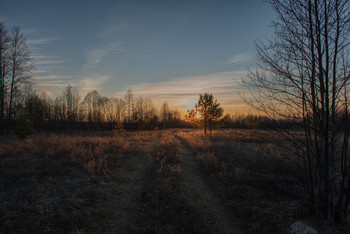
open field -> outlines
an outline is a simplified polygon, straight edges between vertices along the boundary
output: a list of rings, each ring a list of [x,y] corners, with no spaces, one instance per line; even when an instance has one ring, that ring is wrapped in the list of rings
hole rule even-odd
[[[286,232],[288,225],[297,220],[306,220],[317,226],[302,202],[302,188],[297,185],[298,173],[281,150],[265,140],[268,132],[241,130],[214,131],[212,135],[204,136],[202,131],[180,129],[177,130],[129,132],[114,136],[110,133],[55,135],[37,134],[23,141],[12,138],[2,139],[0,145],[0,233],[280,233]]]

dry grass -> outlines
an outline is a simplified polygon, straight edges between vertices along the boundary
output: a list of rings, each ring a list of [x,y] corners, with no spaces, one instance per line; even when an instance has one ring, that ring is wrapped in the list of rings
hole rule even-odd
[[[67,157],[73,162],[81,165],[91,174],[95,173],[100,174],[102,173],[106,176],[108,176],[109,167],[113,167],[117,165],[123,156],[127,155],[147,149],[148,145],[150,144],[155,133],[149,132],[145,132],[141,133],[127,133],[115,136],[78,136],[56,135],[47,135],[43,134],[37,135],[25,140],[15,140],[0,149],[0,155],[10,154],[33,155],[50,158]],[[7,164],[12,162],[6,161],[2,163]],[[3,166],[8,167],[8,165]]]
[[[128,133],[115,137],[107,134],[93,136],[75,135],[51,135],[39,134],[25,140],[13,139],[0,147],[0,199],[1,203],[0,212],[0,233],[41,233],[45,232],[58,233],[81,232],[95,230],[102,230],[107,218],[112,215],[107,207],[98,207],[98,203],[115,199],[110,192],[111,188],[104,186],[106,180],[110,180],[110,176],[119,168],[123,167],[128,160],[135,155],[148,151],[153,144],[152,139],[156,139],[158,133],[150,132],[136,132]]]
[[[267,143],[268,132],[264,131],[236,130],[227,130],[223,131],[217,131],[210,135],[204,136],[202,132],[198,131],[189,132],[187,131],[180,131],[176,134],[185,140],[196,156],[200,164],[203,177],[207,183],[220,198],[222,202],[233,216],[238,216],[240,223],[242,229],[252,233],[277,233],[282,231],[294,220],[302,217],[303,210],[299,201],[301,188],[295,186],[297,173],[288,163],[285,159],[286,155],[277,147],[271,143]]]
[[[131,206],[137,217],[129,216],[128,222],[134,218],[136,223],[124,224],[124,229],[133,232],[171,233],[175,232],[190,233],[211,233],[220,231],[215,219],[210,215],[210,211],[198,205],[190,191],[191,184],[183,170],[183,146],[186,145],[186,152],[192,153],[195,158],[192,162],[200,168],[196,174],[205,184],[202,189],[207,189],[226,210],[227,214],[238,219],[241,229],[249,233],[273,233],[282,232],[292,221],[305,218],[309,215],[302,207],[300,201],[301,188],[296,185],[298,173],[285,159],[287,155],[273,144],[266,142],[266,136],[270,133],[265,131],[236,130],[214,131],[212,135],[204,136],[202,131],[169,130],[163,131],[126,132],[115,136],[111,133],[101,133],[94,135],[53,135],[37,134],[25,140],[19,140],[12,138],[0,138],[0,233],[62,233],[111,232],[116,231],[113,218],[124,217],[118,207],[123,202],[136,202]],[[124,192],[133,194],[118,195],[121,200],[116,202],[116,195]],[[187,164],[186,171],[194,167]],[[149,164],[145,163],[149,154]],[[272,136],[276,142],[278,137]]]
[[[148,233],[213,233],[217,231],[217,227],[210,216],[199,210],[198,207],[194,207],[192,199],[187,192],[189,189],[184,187],[184,179],[182,173],[182,156],[180,152],[180,143],[175,137],[167,132],[165,132],[159,143],[157,150],[150,158],[150,166],[146,176],[146,182],[141,195],[141,203],[143,207],[139,213],[137,222],[131,232]]]

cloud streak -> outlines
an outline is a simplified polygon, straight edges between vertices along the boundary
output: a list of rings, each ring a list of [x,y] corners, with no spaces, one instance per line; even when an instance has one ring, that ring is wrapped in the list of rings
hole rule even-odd
[[[255,55],[251,53],[244,53],[240,54],[233,56],[229,58],[226,64],[234,65],[238,64],[242,64],[253,60],[255,59]]]
[[[111,78],[109,75],[108,75],[97,74],[92,76],[82,78],[78,80],[77,85],[79,87],[79,91],[80,93],[83,97],[90,91],[94,90],[98,90],[99,91],[102,86],[104,82]]]
[[[54,56],[38,55],[33,55],[32,58],[35,64],[40,67],[46,65],[53,65],[60,64],[65,62],[65,60],[60,59]]]
[[[32,77],[35,81],[35,87],[41,90],[47,90],[51,93],[56,96],[60,95],[62,90],[69,84],[74,87],[77,87],[79,92],[83,98],[89,91],[94,90],[100,90],[103,84],[107,80],[111,77],[108,75],[95,74],[88,77],[84,77],[80,78],[68,76],[58,75],[39,75]]]
[[[27,40],[27,43],[30,45],[45,45],[49,44],[53,41],[57,40],[57,38],[38,38],[40,39],[35,39]]]
[[[81,72],[88,72],[93,69],[97,66],[101,64],[107,56],[111,55],[116,53],[125,51],[125,49],[116,44],[112,43],[113,44],[106,45],[106,46],[88,50],[85,54],[85,58],[86,62],[85,63],[82,67]]]

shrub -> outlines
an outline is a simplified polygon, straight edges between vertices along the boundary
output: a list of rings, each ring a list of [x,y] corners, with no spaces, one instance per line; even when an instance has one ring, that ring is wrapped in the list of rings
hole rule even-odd
[[[245,124],[248,129],[254,129],[258,128],[259,122],[258,118],[257,117],[257,116],[252,115],[248,115],[245,121]]]
[[[16,125],[14,130],[17,137],[21,139],[24,139],[30,135],[34,133],[33,124],[34,123],[30,120],[29,115],[27,112],[24,112],[17,121]]]
[[[126,131],[124,128],[123,124],[121,122],[117,122],[113,129],[114,136],[115,135],[117,135],[121,133]]]

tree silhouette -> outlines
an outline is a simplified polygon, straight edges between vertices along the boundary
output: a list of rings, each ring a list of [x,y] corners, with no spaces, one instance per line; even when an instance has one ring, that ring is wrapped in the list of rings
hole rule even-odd
[[[8,114],[8,122],[10,126],[14,107],[15,99],[19,99],[22,94],[23,96],[24,85],[30,82],[31,73],[35,67],[31,61],[30,51],[28,47],[27,42],[19,26],[15,26],[12,30],[10,34],[9,59],[10,72],[9,76],[10,76]]]
[[[205,93],[203,96],[201,93],[197,104],[195,104],[195,109],[187,110],[187,114],[185,116],[185,120],[190,123],[204,128],[204,134],[206,135],[208,127],[210,131],[211,134],[211,132],[216,120],[218,120],[223,114],[223,109],[218,102],[214,99],[212,94]]]
[[[132,111],[133,100],[133,96],[131,88],[130,87],[127,91],[127,93],[125,95],[125,100],[127,105],[128,119],[127,119],[129,123],[131,121],[131,117],[132,115],[131,111]]]
[[[170,112],[169,107],[167,102],[165,101],[162,106],[160,112],[162,114],[160,114],[163,124],[163,129],[167,128],[166,127],[166,126],[168,119],[169,116],[168,116]]]
[[[349,12],[350,4],[349,0],[310,0],[306,1],[292,0],[268,0],[279,17],[273,25],[275,29],[275,38],[265,43],[256,43],[258,55],[261,62],[257,71],[253,72],[243,81],[246,87],[251,91],[252,99],[248,102],[272,119],[287,120],[294,128],[280,131],[280,137],[284,136],[289,142],[289,150],[293,151],[298,157],[297,162],[304,176],[303,181],[309,204],[317,214],[322,216],[330,223],[341,220],[346,220],[349,213],[350,187],[350,161],[348,148],[350,135],[349,100],[350,62],[350,16]]]

